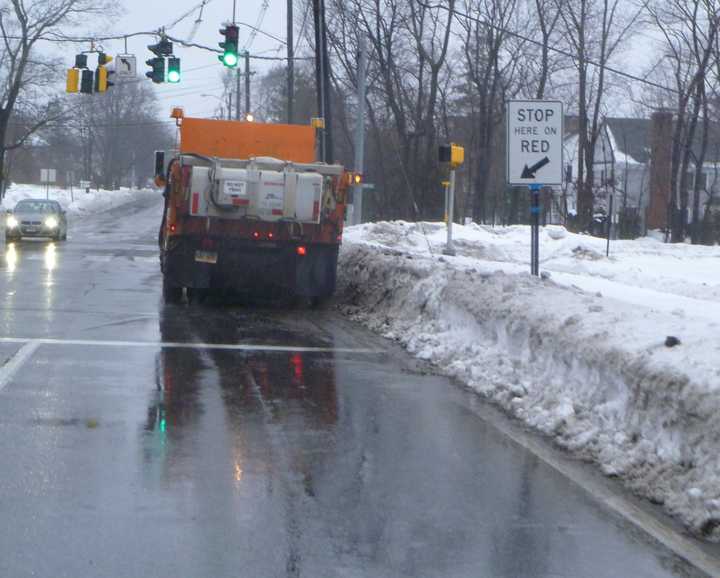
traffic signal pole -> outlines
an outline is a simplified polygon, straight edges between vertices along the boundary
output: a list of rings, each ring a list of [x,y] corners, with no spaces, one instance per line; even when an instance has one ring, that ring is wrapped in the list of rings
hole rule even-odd
[[[294,53],[293,4],[294,0],[287,0],[287,60],[288,58],[287,69],[287,124],[293,124],[294,108]]]
[[[245,113],[246,117],[251,112],[250,103],[250,56],[248,51],[246,50],[244,54],[244,58],[245,70],[244,74],[245,78]]]
[[[357,115],[355,127],[355,159],[354,168],[356,173],[364,174],[365,115],[366,95],[367,55],[364,36],[360,35],[358,49],[359,53],[357,77]],[[353,224],[362,224],[362,219],[364,182],[353,186]]]
[[[451,168],[449,178],[449,183],[447,191],[447,236],[446,247],[442,254],[455,257],[456,253],[453,242],[452,232],[454,216],[454,203],[456,174],[456,168]]]
[[[236,74],[236,85],[235,102],[236,102],[235,119],[236,121],[240,120],[240,94],[241,84],[240,75],[240,71],[237,67],[235,70]]]

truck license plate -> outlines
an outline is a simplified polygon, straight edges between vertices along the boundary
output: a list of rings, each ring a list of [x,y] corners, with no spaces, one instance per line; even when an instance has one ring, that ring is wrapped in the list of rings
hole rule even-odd
[[[203,263],[216,264],[217,262],[217,253],[215,252],[197,250],[195,253],[195,261]]]

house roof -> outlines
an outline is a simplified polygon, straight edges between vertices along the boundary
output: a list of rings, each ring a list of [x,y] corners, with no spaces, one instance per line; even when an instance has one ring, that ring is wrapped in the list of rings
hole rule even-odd
[[[651,126],[651,122],[649,119],[637,118],[612,118],[608,117],[605,120],[606,125],[612,135],[617,151],[632,158],[637,162],[643,164],[649,162],[650,158],[650,146],[651,140],[650,136]]]
[[[637,163],[644,164],[650,162],[652,120],[645,118],[634,118],[606,117],[604,121],[613,143],[616,160],[625,156]],[[705,158],[706,163],[720,163],[720,123],[712,122],[710,126],[709,141]],[[566,117],[565,128],[565,139],[571,138],[577,134],[577,117]],[[696,130],[693,148],[694,155],[699,155],[701,147],[702,133],[700,124]]]

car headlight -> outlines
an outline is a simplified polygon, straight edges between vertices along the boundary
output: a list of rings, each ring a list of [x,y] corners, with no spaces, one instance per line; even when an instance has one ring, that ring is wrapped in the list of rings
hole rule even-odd
[[[58,221],[56,217],[50,216],[45,220],[45,224],[47,228],[53,229],[57,227],[58,225]]]
[[[6,221],[8,229],[9,228],[16,228],[19,224],[17,220],[14,216],[9,216]]]

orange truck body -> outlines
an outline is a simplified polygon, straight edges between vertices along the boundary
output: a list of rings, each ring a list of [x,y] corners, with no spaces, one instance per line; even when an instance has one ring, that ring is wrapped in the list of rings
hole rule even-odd
[[[179,150],[164,172],[166,202],[159,236],[164,298],[169,301],[180,300],[185,288],[189,298],[210,289],[230,289],[273,297],[288,295],[319,300],[330,296],[335,288],[338,251],[342,236],[348,175],[341,166],[315,162],[315,129],[306,126],[185,118],[181,114],[176,117],[180,128]]]
[[[190,118],[183,118],[181,128],[180,152],[230,159],[247,159],[253,157],[271,157],[299,163],[312,163],[315,159],[315,131],[311,126],[279,124],[273,124]]]

